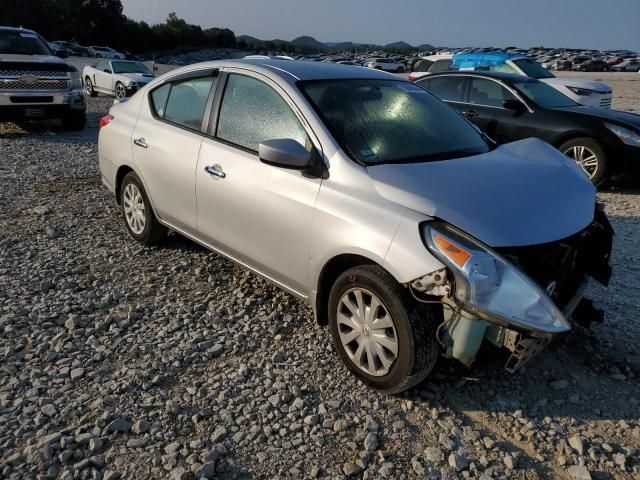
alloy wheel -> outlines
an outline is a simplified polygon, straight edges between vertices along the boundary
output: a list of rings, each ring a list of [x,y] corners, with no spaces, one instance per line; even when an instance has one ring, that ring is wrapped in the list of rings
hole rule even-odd
[[[382,301],[370,291],[360,288],[353,288],[345,292],[338,303],[337,322],[338,332],[341,343],[347,355],[353,364],[365,373],[372,376],[382,376],[387,374],[397,358],[398,354],[398,337],[394,321]]]
[[[93,91],[93,88],[92,83],[88,78],[85,83],[85,88],[87,95],[92,95]]]
[[[577,145],[570,147],[566,150],[563,153],[571,158],[583,169],[590,179],[592,179],[598,170],[599,166],[599,161],[595,152],[589,148],[584,146]]]
[[[140,191],[136,185],[132,183],[126,185],[123,196],[123,209],[127,223],[132,232],[137,235],[141,235],[145,229],[146,221],[146,212],[144,199]]]
[[[126,90],[124,86],[125,85],[119,84],[116,85],[115,90],[115,94],[117,98],[124,98],[126,95]]]

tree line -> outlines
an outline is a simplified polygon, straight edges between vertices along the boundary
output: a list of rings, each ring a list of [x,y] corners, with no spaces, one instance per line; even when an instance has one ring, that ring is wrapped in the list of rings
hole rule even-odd
[[[134,20],[123,14],[123,7],[120,0],[0,0],[0,26],[20,26],[36,31],[48,40],[64,40],[75,41],[83,45],[106,45],[116,49],[139,53],[168,50],[180,47],[220,47],[233,48],[237,46],[234,32],[226,28],[213,28],[203,29],[199,26],[190,24],[171,12],[164,23],[151,25],[146,22]]]

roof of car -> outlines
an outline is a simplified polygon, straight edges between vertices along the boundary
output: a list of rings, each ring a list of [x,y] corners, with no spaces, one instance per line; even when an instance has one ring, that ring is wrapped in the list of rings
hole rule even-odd
[[[480,70],[453,70],[451,71],[435,73],[421,78],[419,80],[425,80],[443,76],[461,75],[470,76],[493,78],[505,81],[509,83],[515,82],[516,83],[531,83],[539,81],[539,80],[519,74]]]
[[[240,59],[236,60],[223,60],[201,63],[199,67],[226,67],[245,68],[249,67],[254,71],[278,77],[288,83],[298,81],[340,79],[390,79],[405,80],[392,74],[377,70],[356,66],[342,65],[337,63],[297,61],[277,59]]]
[[[20,27],[16,27],[0,26],[0,30],[8,31],[21,32],[25,33],[36,34],[36,32],[32,30],[27,29]]]

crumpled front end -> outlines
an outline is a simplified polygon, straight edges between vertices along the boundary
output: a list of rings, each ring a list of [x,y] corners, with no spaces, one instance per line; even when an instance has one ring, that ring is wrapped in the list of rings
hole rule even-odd
[[[444,350],[445,355],[457,359],[466,365],[472,365],[483,342],[488,341],[511,352],[506,367],[511,372],[515,371],[544,349],[555,336],[569,330],[574,323],[587,326],[604,318],[603,312],[593,307],[593,303],[583,297],[588,280],[593,279],[607,286],[611,275],[611,257],[613,230],[602,208],[597,207],[591,224],[568,238],[540,245],[498,248],[494,250],[476,251],[472,242],[466,243],[463,238],[445,234],[440,236],[443,227],[435,227],[429,237],[442,245],[427,245],[448,267],[415,280],[409,287],[418,301],[432,302],[439,296],[443,303],[444,320],[438,331],[438,339]]]

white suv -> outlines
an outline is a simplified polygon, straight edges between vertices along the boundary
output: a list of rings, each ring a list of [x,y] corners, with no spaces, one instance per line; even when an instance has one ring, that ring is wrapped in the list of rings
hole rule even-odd
[[[368,68],[370,68],[392,72],[399,73],[404,71],[404,65],[392,59],[386,58],[374,58],[369,60],[367,64]]]

